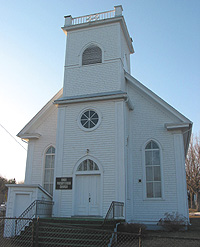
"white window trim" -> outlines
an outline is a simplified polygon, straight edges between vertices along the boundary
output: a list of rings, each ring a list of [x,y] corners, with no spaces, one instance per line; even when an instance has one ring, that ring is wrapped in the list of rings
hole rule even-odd
[[[93,107],[86,107],[88,108],[84,108],[79,114],[77,121],[79,128],[84,131],[89,132],[94,130],[98,128],[101,122],[102,118],[102,113],[101,115],[100,111]],[[87,128],[83,127],[83,124],[82,126],[80,119],[81,121],[81,117],[84,112],[88,110],[91,110],[96,112],[98,115],[99,119],[97,124],[92,128]]]
[[[98,175],[102,173],[98,170],[97,171],[93,170],[94,171],[76,171],[76,175]]]
[[[161,145],[156,139],[152,138],[150,138],[143,144],[142,149],[142,159],[143,177],[143,200],[150,201],[160,201],[165,200],[164,185],[163,167],[163,149]],[[158,145],[160,152],[160,163],[161,181],[161,197],[159,198],[148,198],[146,192],[147,194],[146,187],[146,172],[145,155],[145,149],[146,145],[151,141],[153,141]]]
[[[77,171],[78,167],[81,163],[82,162],[85,160],[89,159],[95,162],[97,165],[99,169],[100,170],[94,170],[90,172],[92,172],[96,171],[102,174],[104,171],[102,166],[99,160],[95,158],[95,157],[88,154],[85,155],[76,162],[76,164],[73,169],[73,174],[79,173],[81,171]],[[83,170],[82,172],[84,172]]]
[[[45,181],[44,183],[45,175],[45,166],[46,158],[46,154],[49,148],[52,147],[55,149],[55,152],[54,157],[56,153],[56,150],[56,149],[54,144],[49,144],[45,149],[43,153],[43,176],[42,187],[44,188]],[[54,170],[53,185],[53,192],[54,194],[54,190],[55,180],[54,182],[55,178],[55,158],[54,160]],[[48,191],[47,192],[52,196]],[[45,190],[46,192],[46,189]]]

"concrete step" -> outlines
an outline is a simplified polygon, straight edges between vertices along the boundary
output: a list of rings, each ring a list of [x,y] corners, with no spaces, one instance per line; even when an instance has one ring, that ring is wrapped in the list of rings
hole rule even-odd
[[[117,223],[124,222],[124,220],[107,220],[104,224],[104,220],[101,218],[76,218],[72,217],[74,218],[58,218],[40,219],[39,222],[44,226],[45,223],[48,224],[67,226],[75,227],[79,227],[96,229],[113,230]]]
[[[39,219],[39,221],[33,220],[35,232],[33,237],[33,229],[31,224],[24,229],[19,236],[16,236],[15,243],[19,246],[26,246],[34,237],[34,241],[38,243],[38,246],[53,246],[57,247],[62,246],[80,247],[93,246],[107,246],[109,242],[115,227],[117,223],[124,221],[125,220],[115,220],[117,221],[109,220],[104,223],[102,218],[53,218],[49,219]]]
[[[82,218],[66,218],[62,219],[58,218],[54,219],[39,219],[38,226],[39,226],[38,235],[38,241],[39,245],[45,245],[45,242],[49,246],[70,246],[75,247],[82,246],[107,246],[110,240],[113,231],[118,221],[108,221],[103,226],[103,219],[99,219],[95,218],[96,219]]]

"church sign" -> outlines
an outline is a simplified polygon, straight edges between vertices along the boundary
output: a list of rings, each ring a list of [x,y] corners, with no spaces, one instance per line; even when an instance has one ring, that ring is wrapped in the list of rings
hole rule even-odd
[[[56,180],[56,189],[59,190],[68,190],[72,189],[72,177],[57,177]]]

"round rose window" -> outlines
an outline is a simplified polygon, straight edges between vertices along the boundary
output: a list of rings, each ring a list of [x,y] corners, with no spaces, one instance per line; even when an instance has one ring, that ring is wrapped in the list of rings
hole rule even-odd
[[[80,119],[81,124],[84,128],[88,129],[92,129],[97,125],[99,121],[99,117],[97,113],[98,112],[96,112],[93,110],[87,110],[83,112]]]

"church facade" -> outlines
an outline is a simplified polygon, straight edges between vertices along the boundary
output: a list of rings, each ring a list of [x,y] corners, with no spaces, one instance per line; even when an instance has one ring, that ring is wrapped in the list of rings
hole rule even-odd
[[[138,222],[146,224],[156,224],[165,213],[176,212],[188,218],[187,192],[185,170],[185,161],[193,123],[130,75],[130,55],[134,53],[132,42],[122,12],[122,6],[116,6],[113,11],[75,18],[65,16],[65,24],[62,28],[67,37],[65,66],[63,87],[19,133],[18,137],[28,141],[28,148],[25,181],[24,185],[8,185],[9,188],[6,217],[19,217],[24,210],[35,200],[54,201],[52,217],[92,216],[104,218],[113,200],[124,204],[123,214],[127,222]]]

